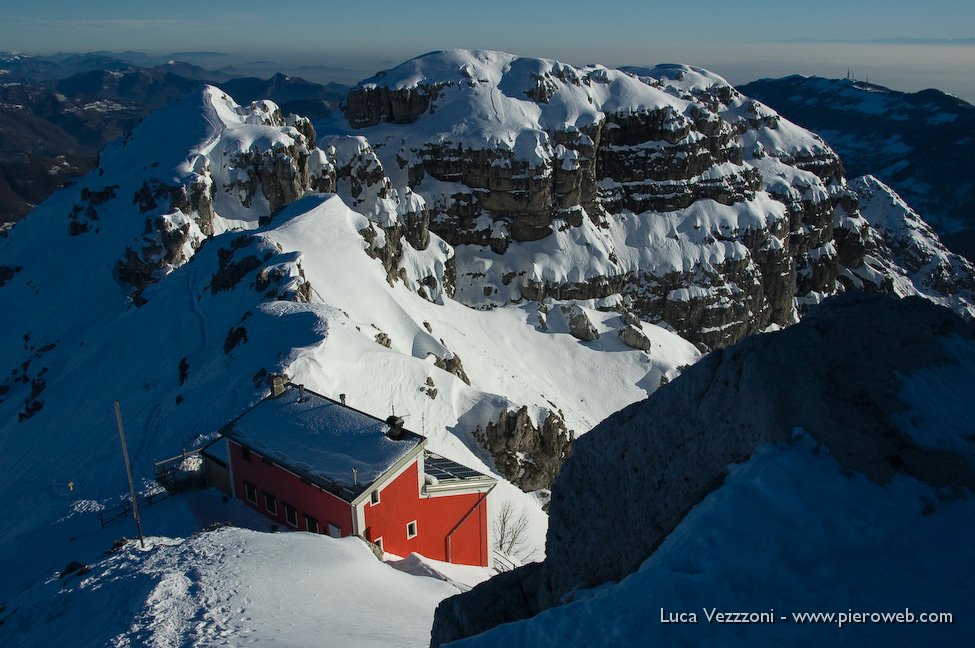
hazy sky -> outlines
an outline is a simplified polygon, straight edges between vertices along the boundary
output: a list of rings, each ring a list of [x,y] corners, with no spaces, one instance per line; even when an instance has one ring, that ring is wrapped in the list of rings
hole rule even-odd
[[[959,0],[922,3],[915,0],[822,0],[800,3],[787,0],[688,0],[661,2],[566,0],[557,1],[499,0],[478,3],[438,0],[270,3],[265,0],[167,0],[159,3],[136,0],[88,0],[69,4],[62,0],[0,1],[0,48],[34,53],[129,49],[154,53],[204,50],[226,52],[238,56],[344,67],[371,72],[431,50],[458,47],[496,49],[576,63],[599,62],[610,65],[682,62],[706,66],[736,82],[793,72],[844,77],[847,67],[855,67],[858,77],[906,90],[937,86],[975,100],[975,1]],[[871,40],[898,39],[968,39],[968,44],[877,44]]]

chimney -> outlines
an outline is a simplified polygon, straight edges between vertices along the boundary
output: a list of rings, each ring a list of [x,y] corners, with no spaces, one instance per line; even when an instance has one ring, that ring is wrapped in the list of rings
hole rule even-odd
[[[385,421],[388,427],[388,429],[386,433],[389,438],[396,440],[402,439],[403,433],[404,421],[402,417],[398,417],[394,415],[390,415]]]
[[[343,406],[347,405],[346,404],[346,394],[342,392],[339,396],[340,401]]]
[[[287,381],[287,377],[283,374],[272,374],[271,381],[271,386],[272,390],[271,397],[278,397],[285,392]]]

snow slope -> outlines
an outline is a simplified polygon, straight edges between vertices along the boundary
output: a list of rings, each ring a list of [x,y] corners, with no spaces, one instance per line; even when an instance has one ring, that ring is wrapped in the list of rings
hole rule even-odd
[[[858,475],[841,476],[836,461],[801,432],[802,441],[791,447],[769,446],[745,463],[733,467],[725,484],[698,505],[636,571],[618,583],[575,594],[575,602],[545,611],[526,622],[508,624],[450,646],[607,646],[630,645],[693,646],[865,646],[964,645],[975,629],[972,585],[966,576],[975,568],[975,556],[968,541],[975,533],[975,503],[971,498],[957,499],[904,475],[883,486]],[[949,612],[953,623],[879,623],[800,622],[794,613],[904,613]],[[716,612],[773,613],[771,623],[744,624],[709,622],[707,613]]]
[[[9,648],[42,644],[79,647],[114,646],[149,646],[154,647],[268,644],[287,646],[344,645],[416,648],[428,645],[433,610],[440,599],[458,592],[458,587],[436,577],[411,575],[378,561],[363,541],[355,538],[336,539],[305,533],[270,534],[235,528],[224,528],[183,538],[149,537],[144,550],[132,541],[90,567],[90,571],[49,578],[7,601],[0,633]]]
[[[244,152],[285,174],[327,173],[330,153],[314,148],[300,121],[280,116],[268,101],[242,108],[216,89],[206,88],[148,118],[129,138],[104,152],[101,167],[77,185],[54,196],[0,241],[3,299],[15,316],[0,321],[0,376],[0,485],[9,496],[10,521],[0,533],[0,601],[72,560],[92,561],[70,538],[98,529],[97,510],[120,501],[126,491],[111,402],[120,400],[138,489],[151,490],[152,461],[202,443],[267,392],[266,373],[285,372],[294,380],[335,399],[344,393],[352,406],[385,418],[394,407],[410,429],[429,436],[431,450],[483,471],[493,471],[492,460],[472,435],[506,409],[527,406],[533,417],[560,410],[570,430],[585,431],[613,411],[642,397],[699,356],[693,345],[649,323],[641,326],[654,345],[650,354],[625,346],[615,334],[582,344],[563,328],[541,331],[534,305],[476,311],[449,299],[431,300],[417,294],[415,281],[394,281],[371,251],[386,235],[388,212],[367,211],[379,224],[349,208],[339,196],[310,191],[269,219],[275,185],[249,194],[239,183]],[[537,499],[504,482],[492,493],[492,507],[511,499],[531,520],[527,555],[540,556],[547,521]],[[423,251],[402,243],[406,277],[419,278],[449,257],[450,248],[434,237]],[[129,248],[151,260],[172,240],[176,243],[136,292],[119,277]],[[598,329],[613,334],[624,326],[618,313],[598,311],[587,305]],[[434,364],[459,356],[470,384]],[[166,188],[156,199],[145,200],[145,186]],[[88,229],[68,228],[73,215]],[[41,536],[43,551],[30,549]]]

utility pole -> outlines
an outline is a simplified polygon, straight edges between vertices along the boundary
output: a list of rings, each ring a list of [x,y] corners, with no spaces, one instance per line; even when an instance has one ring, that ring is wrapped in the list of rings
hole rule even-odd
[[[127,476],[130,494],[130,499],[134,518],[136,522],[139,536],[140,545],[144,550],[145,546],[134,485],[126,443],[119,402],[114,400],[114,407],[120,438],[123,458]]]

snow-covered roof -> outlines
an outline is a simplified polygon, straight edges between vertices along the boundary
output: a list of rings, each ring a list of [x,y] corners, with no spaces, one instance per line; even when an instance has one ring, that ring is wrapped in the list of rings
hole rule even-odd
[[[421,448],[425,437],[403,429],[398,439],[390,438],[391,426],[382,420],[300,387],[289,385],[281,395],[264,399],[221,430],[224,435],[300,476],[333,492],[350,501],[365,490],[389,469]]]

